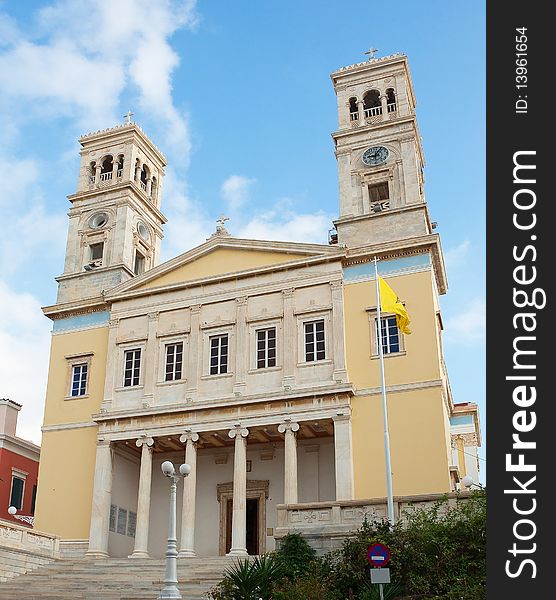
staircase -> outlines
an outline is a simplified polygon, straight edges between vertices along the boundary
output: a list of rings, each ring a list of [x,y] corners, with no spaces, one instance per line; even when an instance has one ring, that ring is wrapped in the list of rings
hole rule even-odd
[[[165,559],[102,559],[59,560],[29,573],[14,578],[0,584],[0,600],[155,600],[164,585]],[[206,593],[222,579],[223,572],[234,560],[227,557],[213,557],[211,558],[191,558],[178,560],[178,587],[184,600],[206,600]]]

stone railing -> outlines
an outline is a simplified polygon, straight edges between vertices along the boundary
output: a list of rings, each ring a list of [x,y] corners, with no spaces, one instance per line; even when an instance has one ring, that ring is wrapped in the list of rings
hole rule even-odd
[[[278,546],[281,539],[289,533],[301,533],[313,547],[321,554],[341,546],[344,539],[349,536],[362,525],[365,518],[370,522],[383,520],[387,519],[387,506],[385,497],[371,500],[367,499],[293,504],[277,504],[277,524],[273,534]],[[396,520],[404,519],[404,514],[422,508],[428,508],[444,498],[448,498],[448,505],[454,505],[458,501],[470,497],[470,492],[409,496],[394,497],[394,511]]]
[[[55,558],[59,557],[60,538],[54,535],[36,531],[4,520],[0,520],[0,548],[7,549],[19,550],[48,557]]]

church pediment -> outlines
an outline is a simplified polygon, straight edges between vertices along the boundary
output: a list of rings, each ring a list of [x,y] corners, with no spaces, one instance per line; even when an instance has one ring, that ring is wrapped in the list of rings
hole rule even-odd
[[[202,281],[208,278],[226,278],[231,275],[238,276],[254,275],[258,272],[273,268],[289,267],[301,261],[327,259],[333,256],[341,257],[345,252],[340,248],[323,245],[288,242],[275,242],[251,240],[215,236],[203,244],[166,262],[115,288],[107,294],[107,299],[130,293],[143,291],[149,289],[161,291],[187,282]]]

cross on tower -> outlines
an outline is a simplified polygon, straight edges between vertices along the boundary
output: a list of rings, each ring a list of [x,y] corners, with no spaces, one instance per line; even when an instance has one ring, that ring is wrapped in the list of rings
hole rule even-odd
[[[371,47],[368,51],[364,52],[365,55],[369,55],[369,60],[372,60],[374,57],[374,53],[378,52],[379,50]]]
[[[221,231],[225,231],[225,221],[231,220],[230,219],[230,218],[223,215],[225,214],[221,214],[220,218],[216,221],[217,223],[217,229],[216,227],[217,232]]]
[[[133,114],[130,110],[124,115],[125,123],[126,124],[131,124],[131,117],[134,116],[134,112]]]

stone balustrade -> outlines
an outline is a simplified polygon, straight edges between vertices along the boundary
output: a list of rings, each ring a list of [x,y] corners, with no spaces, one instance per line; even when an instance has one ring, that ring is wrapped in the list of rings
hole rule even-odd
[[[41,532],[0,519],[0,547],[25,551],[55,558],[59,556],[60,537]]]
[[[365,518],[370,522],[387,519],[387,504],[385,498],[348,500],[277,505],[277,525],[274,534],[278,547],[281,539],[290,533],[301,533],[319,555],[342,546],[343,540],[362,525]],[[447,506],[454,505],[458,499],[467,499],[471,492],[464,491],[457,493],[421,495],[415,496],[400,496],[394,498],[394,510],[397,521],[404,518],[404,514],[417,509],[429,508],[442,499],[448,498]]]

